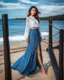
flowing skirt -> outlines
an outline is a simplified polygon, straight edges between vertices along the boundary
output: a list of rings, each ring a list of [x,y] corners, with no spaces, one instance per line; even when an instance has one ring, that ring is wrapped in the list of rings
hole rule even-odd
[[[42,53],[40,39],[40,35],[39,28],[36,29],[30,29],[29,36],[29,41],[25,52],[24,55],[19,58],[11,67],[12,69],[17,70],[21,73],[19,74],[27,75],[27,76],[34,73],[36,70],[38,65],[39,68],[41,68],[41,67],[38,61],[37,56],[37,52],[38,46],[40,46],[40,50],[41,54],[40,54],[42,62],[43,61],[42,57]]]

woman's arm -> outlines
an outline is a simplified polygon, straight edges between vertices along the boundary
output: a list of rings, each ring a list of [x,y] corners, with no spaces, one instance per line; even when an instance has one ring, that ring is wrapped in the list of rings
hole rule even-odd
[[[28,41],[29,31],[30,30],[29,25],[29,17],[27,17],[26,20],[26,25],[24,35],[26,39],[26,41]]]
[[[29,32],[29,17],[27,17],[26,20],[26,25],[24,34],[25,38],[28,38]]]

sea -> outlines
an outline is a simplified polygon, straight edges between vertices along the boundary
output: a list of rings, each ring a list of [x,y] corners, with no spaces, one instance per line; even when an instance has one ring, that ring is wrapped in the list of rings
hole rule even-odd
[[[9,43],[12,43],[25,41],[25,36],[24,35],[26,24],[26,20],[16,20],[8,19],[8,27],[9,39]],[[52,30],[53,33],[51,34],[56,36],[53,36],[53,40],[59,40],[59,31],[61,29],[64,29],[64,21],[52,21],[52,25],[59,29],[59,30],[56,29],[53,27]],[[48,39],[49,35],[49,21],[45,20],[41,20],[40,23],[40,31],[42,35],[43,40],[44,39]],[[0,19],[0,45],[4,44],[3,43],[3,37],[2,24],[2,19]],[[56,33],[57,35],[55,35]],[[58,34],[57,34],[57,33],[58,33]]]

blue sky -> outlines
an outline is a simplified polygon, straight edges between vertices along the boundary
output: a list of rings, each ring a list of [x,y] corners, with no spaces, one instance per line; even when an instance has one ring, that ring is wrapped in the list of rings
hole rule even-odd
[[[8,14],[8,17],[9,19],[14,18],[25,18],[27,15],[28,11],[31,6],[36,6],[41,13],[42,14],[39,14],[40,17],[49,16],[61,14],[64,14],[64,0],[0,0],[0,20],[2,18],[2,14]]]

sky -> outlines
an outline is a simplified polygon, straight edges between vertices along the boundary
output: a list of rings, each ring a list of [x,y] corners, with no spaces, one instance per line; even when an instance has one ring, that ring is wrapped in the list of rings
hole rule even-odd
[[[41,13],[41,14],[38,15],[41,17],[50,16],[55,15],[64,14],[64,0],[0,0],[0,19],[2,19],[2,14],[8,14],[8,17],[9,19],[14,18],[26,18],[28,13],[29,8],[32,6],[36,6]]]

